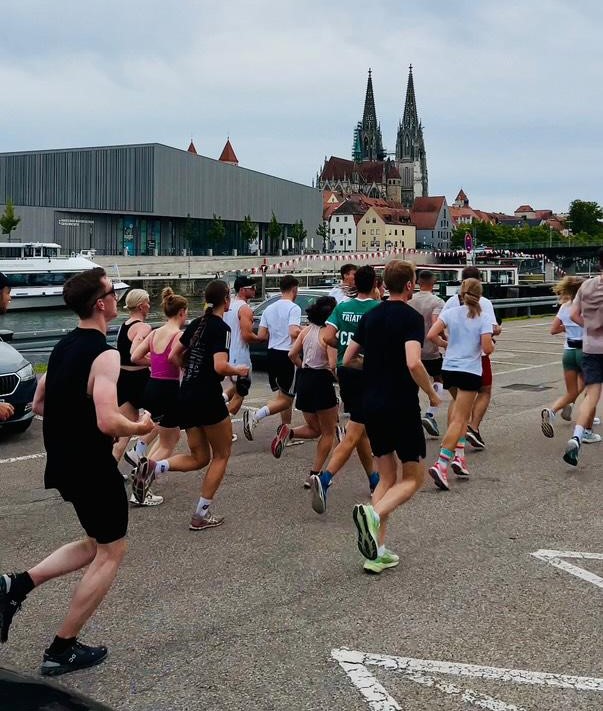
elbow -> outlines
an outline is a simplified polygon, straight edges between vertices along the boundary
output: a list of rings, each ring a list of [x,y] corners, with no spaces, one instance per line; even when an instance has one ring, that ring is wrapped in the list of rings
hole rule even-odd
[[[482,347],[482,349],[485,355],[491,355],[494,351],[494,344],[491,342]]]
[[[421,370],[422,366],[422,364],[420,360],[414,360],[414,359],[406,364],[410,372],[415,375]]]
[[[115,428],[113,420],[110,416],[98,415],[97,420],[97,425],[100,431],[104,434],[108,436],[114,436]]]

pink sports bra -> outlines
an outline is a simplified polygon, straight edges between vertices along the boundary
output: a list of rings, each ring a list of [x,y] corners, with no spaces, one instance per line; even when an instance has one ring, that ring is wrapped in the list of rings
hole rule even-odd
[[[180,376],[180,368],[169,361],[169,357],[172,349],[172,344],[175,338],[181,334],[176,333],[169,342],[165,350],[160,353],[154,351],[153,347],[154,335],[151,337],[150,348],[151,378],[163,380],[179,380]]]

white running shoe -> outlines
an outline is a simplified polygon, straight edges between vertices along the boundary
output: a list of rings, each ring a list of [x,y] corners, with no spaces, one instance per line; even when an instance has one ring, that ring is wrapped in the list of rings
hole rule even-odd
[[[134,447],[124,453],[124,457],[125,461],[133,467],[137,466],[140,458]]]
[[[600,442],[602,438],[600,434],[594,433],[590,430],[586,430],[583,435],[582,440],[583,443],[596,443]]]
[[[552,422],[555,415],[552,410],[545,408],[541,410],[541,430],[545,437],[550,438],[554,438],[554,431],[552,426]]]
[[[593,420],[593,426],[597,426],[601,424],[601,420],[600,417],[596,416],[595,416]]]
[[[164,499],[161,495],[155,495],[149,491],[147,494],[143,503],[139,503],[133,493],[130,498],[130,503],[140,507],[156,506],[162,504]]]
[[[566,421],[571,421],[572,417],[572,412],[573,406],[574,405],[570,404],[565,406],[564,407],[561,411],[561,418]]]
[[[254,416],[255,413],[250,411],[249,409],[245,409],[243,413],[243,431],[245,436],[248,441],[254,441],[253,432],[258,423]]]

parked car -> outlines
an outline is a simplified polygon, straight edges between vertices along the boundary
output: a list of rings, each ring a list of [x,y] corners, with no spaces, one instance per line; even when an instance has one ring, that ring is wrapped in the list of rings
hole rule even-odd
[[[15,414],[7,421],[0,421],[0,429],[9,432],[24,432],[31,424],[33,417],[32,405],[37,383],[37,379],[31,363],[24,358],[14,347],[0,339],[0,402],[7,402],[13,405]]]
[[[308,323],[305,311],[312,304],[321,296],[328,296],[330,289],[299,289],[295,302],[300,306],[302,312],[301,323],[303,327]],[[265,309],[271,304],[275,302],[282,296],[279,294],[269,295],[264,301],[252,308],[254,317],[253,328],[254,333],[258,332],[261,317]],[[267,342],[263,342],[250,345],[250,352],[253,365],[264,365],[267,353]]]

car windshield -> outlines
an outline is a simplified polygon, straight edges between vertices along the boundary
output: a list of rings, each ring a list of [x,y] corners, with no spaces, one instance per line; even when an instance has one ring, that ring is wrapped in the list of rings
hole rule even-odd
[[[295,303],[300,306],[303,315],[305,315],[305,310],[320,297],[324,295],[321,291],[316,293],[298,293]],[[276,302],[280,297],[280,295],[276,295],[261,303],[254,311],[254,317],[259,318],[267,307],[268,306]]]

